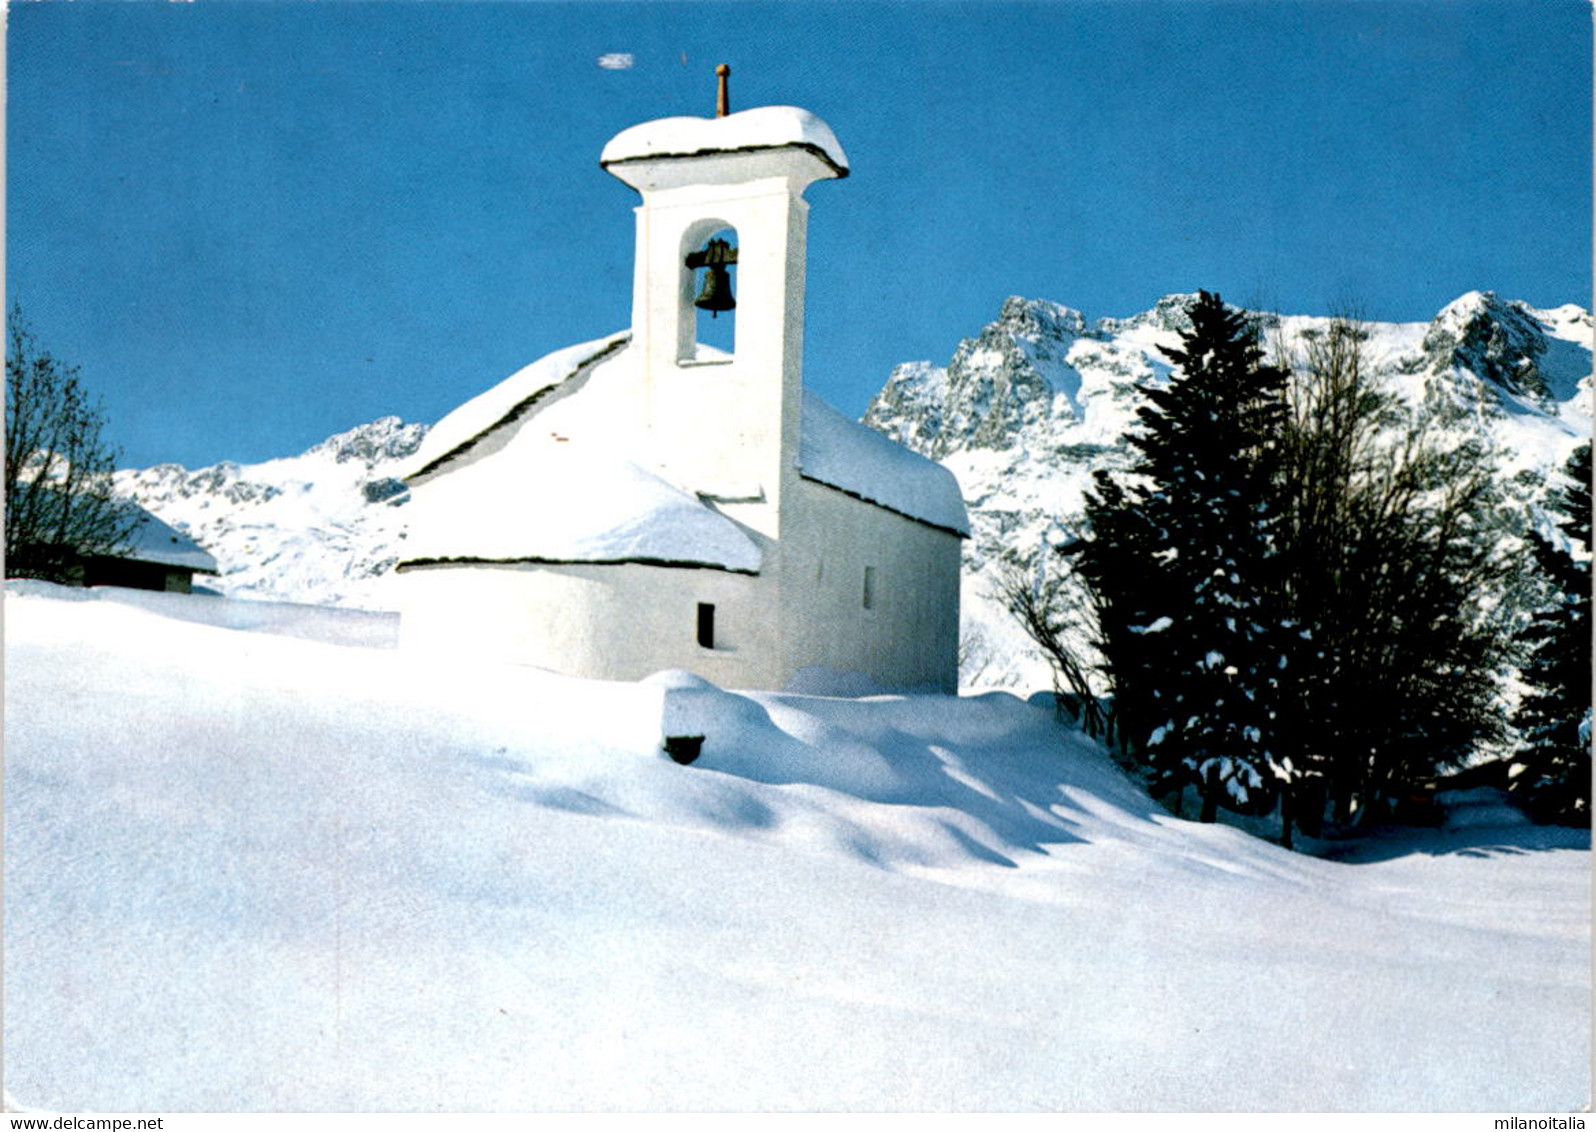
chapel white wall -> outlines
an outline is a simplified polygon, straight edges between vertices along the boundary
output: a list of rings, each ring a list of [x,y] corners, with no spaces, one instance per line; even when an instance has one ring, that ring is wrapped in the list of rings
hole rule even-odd
[[[787,683],[805,666],[816,665],[863,676],[883,688],[957,693],[960,539],[955,535],[906,518],[813,481],[799,480],[790,486],[783,517],[782,562],[783,584],[782,633]],[[865,569],[873,570],[873,608],[864,608]]]
[[[406,567],[393,581],[402,612],[401,645],[435,653],[507,660],[594,679],[635,680],[665,669],[685,668],[723,687],[780,690],[815,668],[840,676],[860,676],[883,689],[957,692],[960,539],[819,484],[795,478],[788,484],[781,542],[762,545],[766,563],[759,575],[635,564],[447,564]],[[715,648],[697,644],[697,607],[700,602],[715,605]],[[863,607],[865,568],[874,571],[873,608]]]
[[[400,646],[478,659],[505,660],[589,678],[632,681],[666,669],[685,668],[725,688],[779,688],[784,684],[776,618],[769,615],[774,601],[775,579],[710,569],[669,568],[639,564],[450,564],[407,566],[393,580],[402,611]],[[701,602],[715,605],[715,648],[702,648],[697,644],[697,606]]]

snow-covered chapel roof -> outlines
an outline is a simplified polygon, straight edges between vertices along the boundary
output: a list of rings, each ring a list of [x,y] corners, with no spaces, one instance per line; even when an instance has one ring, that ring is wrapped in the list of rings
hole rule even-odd
[[[561,349],[542,357],[447,414],[427,434],[402,478],[415,481],[465,454],[490,435],[521,417],[542,399],[613,355],[630,340],[629,330]]]
[[[636,464],[613,443],[614,408],[596,382],[607,367],[627,365],[628,335],[621,333],[552,352],[459,407],[434,426],[405,476],[417,490],[405,562],[481,561],[648,562],[757,572],[761,552],[741,528],[695,494]],[[848,418],[807,389],[803,395],[799,471],[804,477],[925,524],[964,535],[969,529],[961,492],[951,472]],[[512,426],[535,410],[539,414],[536,429],[523,435]]]
[[[791,147],[808,150],[830,166],[836,178],[848,176],[848,158],[828,125],[809,111],[793,106],[766,106],[713,118],[671,117],[638,124],[620,132],[605,147],[599,160],[602,167],[643,160],[690,157]]]
[[[550,437],[506,448],[493,459],[473,463],[437,480],[417,495],[405,560],[410,563],[455,562],[635,563],[703,567],[756,574],[763,558],[757,546],[737,525],[690,494],[612,452]]]
[[[970,532],[960,486],[951,471],[849,418],[807,389],[803,394],[799,470],[805,477],[913,519],[965,536]]]

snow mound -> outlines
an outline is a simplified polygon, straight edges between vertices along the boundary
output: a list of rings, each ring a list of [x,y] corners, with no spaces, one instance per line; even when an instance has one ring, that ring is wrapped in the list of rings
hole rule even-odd
[[[85,588],[67,587],[39,580],[11,579],[4,584],[7,597],[46,597],[58,602],[107,602],[143,610],[166,619],[225,629],[299,638],[323,643],[368,648],[388,648],[397,646],[399,614],[348,608],[256,600],[233,600],[219,594],[198,592],[190,594],[173,593],[108,586]]]

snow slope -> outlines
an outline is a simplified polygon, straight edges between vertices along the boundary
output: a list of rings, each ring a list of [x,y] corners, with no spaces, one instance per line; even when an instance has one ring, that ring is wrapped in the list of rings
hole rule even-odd
[[[1383,844],[1364,865],[1296,857],[1228,828],[1195,826],[1161,813],[1095,748],[1015,697],[834,699],[728,693],[678,673],[635,684],[588,683],[523,668],[471,666],[315,639],[316,615],[305,611],[288,634],[244,630],[219,599],[68,590],[14,583],[6,600],[5,1078],[21,1105],[55,1110],[1040,1109],[1572,1110],[1589,1100],[1589,834],[1517,826]],[[678,767],[658,749],[666,714],[709,735],[699,762]],[[356,641],[347,610],[326,612],[327,636]]]
[[[397,479],[427,434],[427,427],[389,417],[338,434],[299,455],[248,466],[227,462],[192,471],[174,463],[116,473],[117,488],[200,545],[216,559],[220,576],[199,578],[200,585],[234,597],[341,605],[369,609],[385,608],[381,587],[402,549],[407,495]]]

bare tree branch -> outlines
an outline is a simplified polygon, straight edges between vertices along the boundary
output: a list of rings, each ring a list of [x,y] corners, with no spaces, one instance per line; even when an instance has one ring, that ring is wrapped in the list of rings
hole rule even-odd
[[[6,372],[7,383],[4,476],[6,574],[66,581],[84,557],[115,552],[128,539],[137,523],[132,509],[113,495],[111,480],[118,454],[103,442],[104,414],[82,384],[77,366],[66,365],[41,349],[15,304],[8,314]]]

